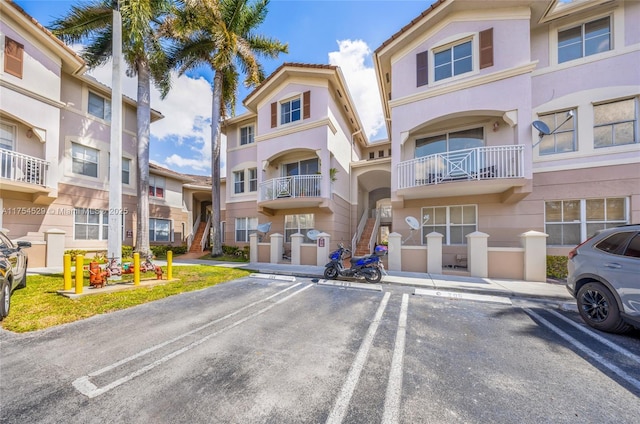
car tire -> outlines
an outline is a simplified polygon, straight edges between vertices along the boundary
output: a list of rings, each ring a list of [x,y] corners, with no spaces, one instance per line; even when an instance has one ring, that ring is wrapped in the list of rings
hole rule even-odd
[[[23,275],[21,279],[18,284],[17,283],[16,289],[22,289],[26,287],[27,281],[27,271],[28,261],[29,260],[25,261],[25,270]]]
[[[10,282],[3,278],[0,282],[0,321],[4,318],[9,314],[11,297],[11,286]]]
[[[576,297],[577,301],[578,310],[583,320],[590,326],[599,330],[612,333],[623,333],[630,330],[631,326],[622,320],[617,302],[615,298],[609,289],[601,283],[597,282],[591,282],[582,286],[579,290]]]

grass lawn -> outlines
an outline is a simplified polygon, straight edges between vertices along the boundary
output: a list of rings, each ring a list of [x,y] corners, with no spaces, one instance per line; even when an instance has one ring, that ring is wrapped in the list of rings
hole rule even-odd
[[[39,330],[75,321],[96,315],[124,309],[184,292],[197,290],[249,275],[251,271],[223,267],[195,265],[193,266],[173,266],[173,278],[180,280],[151,287],[144,287],[112,293],[98,294],[72,299],[60,295],[56,292],[64,287],[63,274],[45,275],[28,275],[26,288],[15,291],[12,296],[10,314],[0,323],[5,330],[20,333]],[[89,274],[85,272],[84,286],[89,289]]]

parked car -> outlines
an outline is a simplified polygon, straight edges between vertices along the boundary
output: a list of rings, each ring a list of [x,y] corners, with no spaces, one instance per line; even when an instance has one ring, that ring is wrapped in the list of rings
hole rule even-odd
[[[568,270],[567,289],[576,299],[579,312],[583,320],[589,325],[597,329],[608,332],[621,333],[628,331],[634,326],[640,328],[640,224],[615,227],[602,230],[570,251],[568,258]]]
[[[26,241],[19,241],[15,245],[4,233],[0,231],[0,320],[4,319],[9,313],[10,309],[11,296],[14,290],[26,287],[27,267],[28,258],[27,253],[24,248],[31,247],[31,243]]]

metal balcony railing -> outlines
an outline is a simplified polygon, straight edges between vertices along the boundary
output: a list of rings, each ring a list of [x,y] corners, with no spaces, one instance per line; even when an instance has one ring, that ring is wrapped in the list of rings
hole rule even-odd
[[[259,186],[259,201],[267,201],[282,198],[317,197],[321,197],[321,175],[300,175],[277,178],[262,182]]]
[[[477,180],[485,180],[523,177],[524,145],[510,145],[508,146],[500,146],[482,147],[441,153],[401,162],[398,166],[398,188],[402,189],[454,181]]]
[[[4,149],[0,149],[0,178],[8,180],[33,184],[40,186],[46,187],[46,176],[49,163],[42,159]]]

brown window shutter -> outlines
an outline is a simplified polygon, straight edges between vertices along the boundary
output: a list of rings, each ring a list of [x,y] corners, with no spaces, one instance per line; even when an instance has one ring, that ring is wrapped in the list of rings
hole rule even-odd
[[[277,109],[277,102],[273,102],[275,103],[271,103],[271,128],[273,128],[277,127],[277,116],[278,118]]]
[[[488,29],[480,32],[479,37],[480,52],[479,57],[480,69],[486,68],[492,66],[493,66],[493,27]]]
[[[310,91],[307,91],[303,93],[303,119],[307,119],[310,118]]]
[[[428,51],[427,51],[416,54],[416,64],[417,86],[419,87],[428,84]]]
[[[22,78],[23,70],[23,58],[24,46],[9,38],[10,37],[5,37],[4,71],[10,74],[19,78]]]

